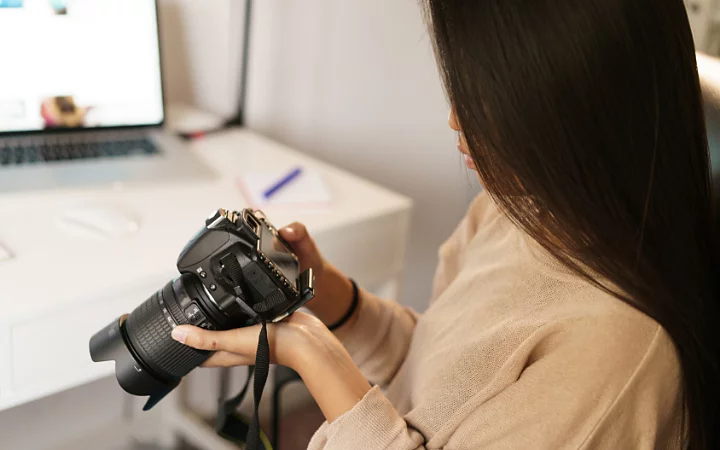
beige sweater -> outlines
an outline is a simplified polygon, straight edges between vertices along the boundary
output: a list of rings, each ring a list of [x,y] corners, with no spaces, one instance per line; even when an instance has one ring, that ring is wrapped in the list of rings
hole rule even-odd
[[[518,449],[582,449],[635,450],[675,448],[681,413],[679,394],[679,364],[669,336],[657,323],[567,271],[502,215],[487,195],[480,194],[451,238],[441,247],[431,306],[422,316],[396,304],[368,295],[363,296],[356,327],[339,336],[363,372],[376,385],[353,409],[330,424],[323,424],[308,447],[313,450]]]

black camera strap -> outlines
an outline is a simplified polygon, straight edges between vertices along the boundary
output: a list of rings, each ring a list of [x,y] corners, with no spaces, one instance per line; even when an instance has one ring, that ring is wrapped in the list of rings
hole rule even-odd
[[[229,417],[232,416],[242,402],[246,395],[254,372],[254,366],[248,366],[247,377],[242,389],[239,394],[227,400],[227,393],[229,382],[229,377],[230,369],[226,368],[222,369],[220,383],[221,391],[218,400],[218,413],[216,419],[216,431],[222,431],[225,427]]]
[[[248,433],[246,450],[262,450],[264,447],[260,441],[259,407],[264,388],[269,375],[270,355],[269,341],[267,335],[267,323],[263,321],[257,349],[254,379],[254,413],[251,427]]]
[[[216,429],[220,435],[235,442],[245,443],[245,450],[271,450],[270,444],[260,429],[260,402],[270,371],[270,346],[267,336],[267,324],[263,323],[258,344],[257,355],[255,359],[255,366],[248,367],[248,374],[243,387],[239,394],[227,400],[225,398],[229,381],[227,369],[223,369],[221,381],[221,393],[218,402],[218,411]],[[251,378],[254,378],[253,391],[253,397],[255,404],[255,409],[251,423],[242,422],[235,416],[235,412],[247,393]]]
[[[269,342],[267,336],[267,325],[263,323],[259,338],[256,360],[255,366],[249,366],[247,377],[243,387],[239,394],[229,399],[224,398],[228,381],[227,372],[223,372],[221,384],[222,391],[218,404],[218,411],[216,429],[221,435],[234,441],[239,441],[245,443],[245,450],[271,450],[270,445],[261,433],[259,418],[259,407],[265,385],[269,375],[270,355]],[[251,377],[254,381],[253,389],[254,393],[254,412],[252,420],[247,428],[244,423],[238,424],[234,416],[235,412],[246,395],[249,388]]]
[[[258,316],[251,308],[247,307],[253,319],[261,322],[262,326],[259,337],[254,370],[249,370],[245,384],[241,392],[236,396],[226,401],[221,398],[219,403],[217,423],[219,432],[223,429],[245,396],[249,387],[250,377],[254,378],[253,392],[254,396],[254,414],[246,438],[246,450],[264,450],[268,448],[262,441],[259,419],[259,408],[262,395],[269,375],[270,357],[270,348],[267,333],[267,324],[265,320],[260,321]],[[229,255],[221,259],[223,266],[222,272],[230,278],[235,286],[236,295],[240,297],[242,292],[241,288],[243,277],[240,265],[234,256]],[[242,438],[240,435],[235,438]],[[245,302],[240,302],[243,306]]]

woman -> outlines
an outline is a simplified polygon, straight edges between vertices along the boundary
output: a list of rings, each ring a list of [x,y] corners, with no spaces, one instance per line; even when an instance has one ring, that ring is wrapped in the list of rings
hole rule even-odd
[[[358,307],[353,308],[353,283],[323,258],[300,224],[283,230],[304,264],[317,270],[317,297],[309,306],[316,317],[299,313],[269,330],[276,361],[299,372],[327,419],[310,444],[312,449],[592,449],[719,448],[718,413],[720,382],[716,264],[707,146],[693,41],[682,0],[428,0],[425,10],[452,111],[450,126],[460,134],[459,148],[486,188],[442,249],[430,307],[422,316],[360,290]],[[222,350],[208,362],[212,367],[253,363],[259,330],[252,328],[219,333],[178,326],[174,338],[196,348]],[[325,327],[347,317],[333,333]]]

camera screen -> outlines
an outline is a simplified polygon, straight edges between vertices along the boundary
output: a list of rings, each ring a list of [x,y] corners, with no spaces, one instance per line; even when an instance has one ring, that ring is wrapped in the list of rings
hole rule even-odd
[[[291,285],[297,288],[296,283],[299,268],[296,261],[288,249],[272,232],[265,224],[262,224],[261,229],[260,244],[260,248],[262,252],[269,260],[273,262],[288,280]]]

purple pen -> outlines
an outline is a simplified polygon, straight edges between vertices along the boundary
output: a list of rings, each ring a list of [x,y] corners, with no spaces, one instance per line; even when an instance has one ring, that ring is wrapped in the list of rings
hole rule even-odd
[[[296,178],[302,173],[302,169],[298,167],[289,173],[264,192],[264,198],[267,200],[278,191],[288,184]]]

